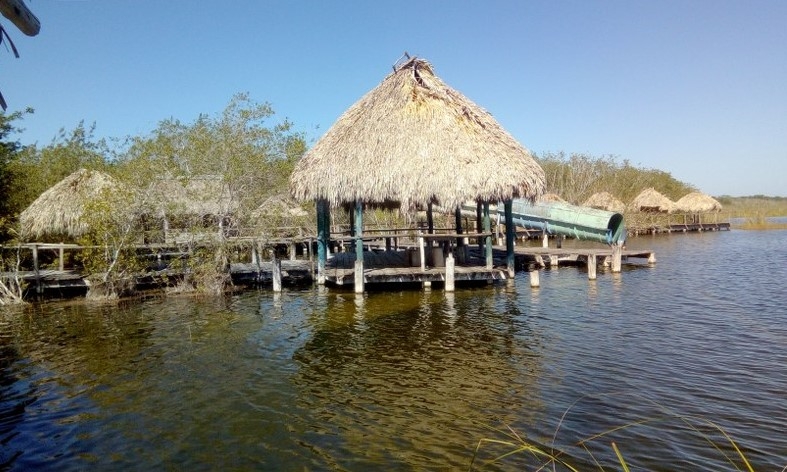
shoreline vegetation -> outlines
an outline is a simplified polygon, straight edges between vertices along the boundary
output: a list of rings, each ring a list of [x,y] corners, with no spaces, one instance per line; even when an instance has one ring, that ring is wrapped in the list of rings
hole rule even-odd
[[[777,218],[787,218],[787,197],[772,197],[760,195],[739,197],[723,196],[717,198],[724,207],[720,217],[730,220],[732,228],[748,230],[764,230],[787,229],[787,222],[772,221]]]
[[[314,202],[297,202],[290,196],[290,181],[294,168],[309,147],[304,133],[297,132],[288,120],[277,120],[270,104],[257,102],[245,94],[236,94],[221,113],[198,116],[194,121],[162,120],[150,134],[114,140],[93,138],[94,127],[80,123],[71,131],[64,130],[49,144],[24,146],[14,138],[25,115],[35,112],[31,109],[10,113],[0,112],[0,196],[0,244],[11,246],[27,243],[68,243],[95,248],[80,255],[80,265],[89,276],[93,293],[110,299],[125,291],[124,281],[144,264],[133,250],[134,246],[185,241],[190,255],[202,241],[214,241],[209,251],[189,261],[193,273],[180,289],[219,294],[227,287],[226,267],[232,255],[225,236],[243,236],[266,239],[316,233]],[[681,198],[697,192],[696,186],[675,179],[669,172],[644,167],[612,155],[595,156],[581,153],[549,152],[533,155],[546,176],[547,192],[570,204],[581,205],[598,194],[608,194],[631,228],[662,226],[696,218],[701,222],[718,222],[741,218],[740,229],[783,229],[786,225],[767,218],[787,215],[787,197],[718,197],[723,210],[693,215],[669,213],[658,204],[657,211],[642,211],[636,200],[648,190],[665,198],[669,209]],[[369,209],[367,222],[372,226],[404,227],[414,224],[420,218],[414,210]],[[0,254],[0,271],[19,272],[19,254]],[[6,302],[15,302],[20,289],[16,284],[6,285],[0,294]],[[350,225],[349,213],[337,211],[333,225]],[[439,215],[450,225],[453,215]]]

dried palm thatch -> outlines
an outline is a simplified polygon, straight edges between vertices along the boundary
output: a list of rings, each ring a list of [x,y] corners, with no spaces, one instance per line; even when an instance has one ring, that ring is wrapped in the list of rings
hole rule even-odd
[[[583,203],[583,206],[609,211],[621,213],[625,210],[625,204],[612,195],[611,193],[603,191],[604,192],[599,192],[592,195]]]
[[[709,195],[698,192],[692,192],[675,201],[676,211],[687,213],[701,213],[718,212],[722,210],[722,204]]]
[[[538,202],[546,203],[551,202],[564,203],[568,203],[556,193],[546,193],[537,198]]]
[[[228,215],[238,210],[238,199],[233,199],[228,186],[223,184],[221,177],[215,176],[199,176],[185,180],[170,178],[161,179],[154,182],[150,191],[153,198],[151,199],[154,212],[160,216],[176,216],[191,215],[200,217],[211,215]]]
[[[268,198],[257,208],[251,212],[251,218],[258,221],[281,220],[285,222],[301,221],[307,218],[309,213],[288,195],[282,194],[277,194]]]
[[[24,240],[37,239],[47,236],[63,236],[78,238],[87,232],[89,228],[83,217],[85,209],[91,202],[99,201],[105,191],[117,192],[126,190],[124,186],[107,174],[92,170],[80,169],[65,178],[44,192],[26,209],[20,215],[21,235]]]
[[[393,203],[407,209],[432,203],[455,209],[468,200],[495,201],[518,197],[534,200],[546,190],[544,172],[528,151],[500,126],[490,114],[444,83],[433,72],[432,66],[424,59],[412,58],[402,65],[347,110],[314,146],[298,163],[290,179],[290,191],[297,200],[327,199],[333,207],[358,200],[384,206]]]
[[[644,190],[632,201],[630,205],[634,210],[646,212],[671,213],[675,211],[675,203],[665,196],[651,187]]]

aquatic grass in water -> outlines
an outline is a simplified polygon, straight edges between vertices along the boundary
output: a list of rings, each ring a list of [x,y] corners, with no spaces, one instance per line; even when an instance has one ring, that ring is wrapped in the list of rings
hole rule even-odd
[[[576,472],[594,469],[604,471],[608,468],[620,467],[626,472],[630,471],[630,465],[618,444],[625,448],[626,437],[620,433],[631,432],[635,429],[649,428],[650,435],[682,429],[688,431],[707,445],[706,452],[711,452],[708,461],[726,465],[730,470],[754,472],[754,468],[734,439],[717,422],[694,416],[681,414],[649,401],[661,411],[662,415],[637,420],[607,429],[582,439],[567,447],[556,447],[561,428],[575,405],[584,399],[602,397],[589,395],[579,399],[566,410],[560,420],[549,446],[517,433],[512,427],[499,428],[488,425],[482,425],[499,436],[479,439],[468,470],[477,470],[500,465],[513,458],[524,459],[530,470],[563,470]],[[667,438],[663,448],[650,450],[650,456],[663,467],[674,468],[678,459],[670,456],[679,445],[671,443]],[[637,469],[653,470],[654,464],[632,464]],[[481,460],[482,452],[494,448],[490,458]],[[713,469],[714,465],[693,463],[692,466],[707,466]],[[643,442],[639,437],[636,441],[640,446]],[[608,446],[601,443],[610,439]],[[659,443],[665,438],[656,438]],[[568,452],[573,448],[578,452]],[[787,471],[787,465],[781,471]]]

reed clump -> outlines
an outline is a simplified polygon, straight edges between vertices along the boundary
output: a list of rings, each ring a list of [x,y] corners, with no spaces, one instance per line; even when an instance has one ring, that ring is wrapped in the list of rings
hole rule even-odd
[[[742,223],[733,225],[737,228],[745,230],[764,230],[787,229],[787,223],[776,222],[768,219],[765,215],[760,213],[753,216],[746,217]]]
[[[649,470],[655,467],[682,468],[677,462],[691,460],[683,458],[668,457],[682,447],[675,443],[676,432],[687,433],[696,444],[706,444],[708,468],[718,467],[727,470],[754,472],[754,468],[739,444],[716,422],[700,417],[676,413],[663,406],[654,404],[659,411],[653,416],[639,419],[617,426],[608,428],[565,446],[556,447],[557,440],[571,407],[562,416],[549,445],[519,433],[509,426],[499,427],[481,425],[495,435],[479,439],[473,454],[469,470],[497,469],[509,462],[515,462],[518,470],[584,472],[590,470]],[[630,451],[635,448],[647,451],[648,460],[637,457],[626,457],[626,448]],[[653,459],[662,453],[666,456],[662,459]],[[627,440],[636,443],[636,445],[626,444]],[[641,464],[647,460],[650,464]]]

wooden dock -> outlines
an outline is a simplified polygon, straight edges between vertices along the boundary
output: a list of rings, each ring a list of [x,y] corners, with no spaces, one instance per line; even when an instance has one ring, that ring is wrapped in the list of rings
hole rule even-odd
[[[652,234],[660,234],[664,233],[668,234],[675,233],[700,232],[730,231],[730,223],[726,222],[720,223],[693,223],[679,224],[657,225],[641,228],[628,228],[628,236],[634,236]]]
[[[364,283],[403,283],[446,282],[447,270],[444,264],[425,267],[411,265],[406,250],[394,251],[368,251],[364,253]],[[484,266],[481,259],[473,258],[473,260],[463,263],[456,263],[454,270],[454,281],[480,281],[503,280],[510,278],[505,265],[488,268]],[[326,268],[326,281],[338,285],[354,285],[356,256],[354,252],[334,254],[328,261]]]
[[[432,283],[444,284],[452,289],[454,283],[476,283],[512,279],[515,273],[509,271],[505,246],[492,246],[492,258],[487,262],[486,253],[476,244],[455,247],[456,235],[435,234],[428,237],[443,244],[430,247],[424,265],[417,256],[427,236],[423,234],[419,245],[414,241],[407,245],[392,244],[390,235],[364,236],[364,263],[362,280],[364,284],[420,284],[430,287]],[[610,267],[613,272],[620,271],[620,263],[640,262],[655,263],[655,254],[651,251],[621,250],[616,268],[613,247],[578,248],[540,247],[517,245],[514,249],[514,271],[530,271],[531,286],[540,268],[564,265],[585,265],[588,269],[588,278],[595,279],[597,266]],[[255,246],[251,254],[251,262],[236,262],[229,265],[229,274],[235,286],[272,286],[275,292],[284,286],[311,284],[317,279],[316,263],[310,250],[305,251],[307,259],[296,259],[295,245],[290,244],[289,259],[261,260]],[[0,273],[0,279],[7,281],[15,277],[22,282],[27,296],[48,297],[63,297],[84,295],[90,287],[85,274],[75,270],[63,270],[63,247],[57,247],[60,270],[44,269],[27,271]],[[168,268],[170,257],[161,258],[161,252],[155,252],[157,258],[147,272],[136,275],[131,285],[140,291],[177,285],[187,274],[183,269],[176,270]],[[336,252],[329,255],[325,269],[325,282],[337,286],[355,286],[356,251],[343,251],[336,245]],[[187,253],[178,252],[176,259],[188,257]]]
[[[515,254],[525,257],[526,261],[531,261],[542,267],[556,267],[561,264],[568,265],[587,264],[589,259],[596,258],[602,265],[610,266],[614,255],[612,248],[565,248],[543,247],[515,247]],[[656,263],[655,252],[648,250],[631,250],[623,249],[621,252],[621,260],[627,262],[631,259],[643,260],[649,264]],[[501,252],[505,251],[504,248],[495,248]]]

